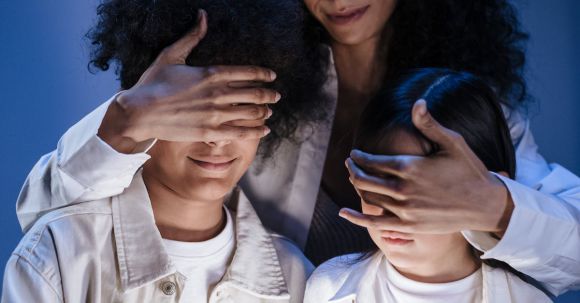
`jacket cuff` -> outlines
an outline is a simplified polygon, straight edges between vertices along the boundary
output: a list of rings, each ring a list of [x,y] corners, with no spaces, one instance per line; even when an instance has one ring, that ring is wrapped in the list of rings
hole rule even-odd
[[[69,129],[63,136],[59,142],[57,149],[57,164],[60,169],[73,179],[78,182],[89,190],[101,182],[108,183],[116,179],[130,179],[134,174],[150,157],[146,152],[155,144],[156,139],[149,140],[139,145],[135,153],[129,154],[125,154],[118,152],[100,138],[97,134],[108,108],[115,99],[118,93]]]

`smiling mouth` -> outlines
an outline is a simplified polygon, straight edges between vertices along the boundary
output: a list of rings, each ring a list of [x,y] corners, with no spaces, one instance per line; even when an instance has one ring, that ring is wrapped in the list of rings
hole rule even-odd
[[[191,158],[188,158],[194,163],[198,166],[205,170],[215,172],[221,172],[226,171],[231,167],[233,163],[237,158],[228,161],[220,160],[208,160],[204,161]]]
[[[361,18],[366,12],[370,6],[371,5],[367,5],[367,6],[342,13],[329,14],[327,15],[329,20],[334,23],[339,25],[343,25],[348,24],[357,20]]]

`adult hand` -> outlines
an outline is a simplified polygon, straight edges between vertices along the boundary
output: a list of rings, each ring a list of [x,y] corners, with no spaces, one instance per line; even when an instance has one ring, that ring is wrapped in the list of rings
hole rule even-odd
[[[121,152],[131,152],[139,142],[154,138],[170,141],[201,142],[210,142],[243,138],[260,138],[268,134],[269,130],[264,124],[264,120],[270,117],[272,113],[267,104],[276,103],[281,97],[277,91],[259,87],[256,83],[271,82],[276,78],[275,73],[269,69],[253,66],[227,66],[193,67],[185,65],[185,61],[191,51],[205,35],[207,30],[207,17],[205,11],[200,11],[199,25],[173,44],[163,50],[134,86],[118,95],[109,108],[98,134],[102,139]]]
[[[341,210],[340,215],[353,223],[364,227],[388,231],[396,231],[408,233],[450,233],[465,230],[489,231],[501,235],[506,229],[513,210],[513,202],[504,184],[486,169],[484,165],[468,146],[461,135],[440,125],[428,112],[424,100],[418,100],[412,109],[412,119],[415,126],[429,139],[439,145],[441,151],[427,157],[403,155],[372,155],[354,149],[346,162],[350,175],[350,180],[364,202],[380,207],[385,210],[382,216],[374,216],[362,214],[350,209]]]

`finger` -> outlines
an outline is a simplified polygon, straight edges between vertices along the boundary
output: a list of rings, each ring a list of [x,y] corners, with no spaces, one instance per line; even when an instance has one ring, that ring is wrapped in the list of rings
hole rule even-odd
[[[270,104],[277,103],[281,99],[281,95],[276,91],[271,89],[263,88],[259,88],[239,88],[233,89],[217,90],[213,93],[212,100],[213,104],[238,104],[242,103],[253,104]]]
[[[268,106],[262,105],[239,105],[235,106],[228,106],[222,110],[217,113],[221,116],[221,123],[225,123],[230,121],[243,120],[259,120],[263,121],[269,118],[272,114],[272,110]]]
[[[159,61],[161,61],[167,64],[184,64],[186,59],[194,48],[195,48],[207,33],[207,13],[202,8],[198,13],[198,22],[197,26],[171,45],[164,49],[160,55]]]
[[[379,194],[373,192],[361,191],[360,190],[359,195],[365,203],[379,207],[385,210],[390,213],[400,216],[398,211],[403,208],[407,205],[407,201],[399,201],[392,198],[392,197]]]
[[[458,133],[443,126],[436,120],[432,116],[428,111],[426,102],[423,98],[415,102],[412,111],[412,121],[416,128],[426,137],[440,146],[441,150],[451,151],[457,149],[461,143],[461,137]]]
[[[412,167],[414,160],[420,158],[416,156],[400,155],[374,155],[356,149],[351,151],[350,158],[358,165],[370,174],[387,174],[396,176],[400,178],[409,178],[413,168]]]
[[[276,73],[269,69],[257,66],[229,66],[223,65],[219,66],[211,66],[206,69],[209,79],[213,82],[227,82],[229,86],[237,85],[231,82],[273,82],[276,78]]]
[[[228,87],[235,88],[247,88],[256,87],[260,87],[264,84],[262,82],[250,81],[238,81],[236,82],[232,82],[228,83]]]
[[[255,127],[242,127],[226,125],[225,124],[220,126],[210,135],[213,139],[208,141],[223,140],[253,140],[262,138],[270,133],[270,128],[264,125]]]
[[[265,125],[266,120],[232,120],[234,121],[229,121],[224,123],[225,125],[241,127],[256,127],[260,126]]]
[[[402,232],[411,232],[410,228],[401,220],[398,217],[385,215],[376,216],[363,214],[354,210],[346,208],[342,208],[339,213],[339,216],[343,218],[356,225],[370,229],[381,230],[386,230]]]
[[[407,195],[401,191],[403,180],[395,178],[378,177],[368,174],[358,166],[349,158],[347,161],[347,166],[350,175],[349,179],[355,188],[359,191],[363,191],[372,192],[388,196],[401,201],[407,200]]]

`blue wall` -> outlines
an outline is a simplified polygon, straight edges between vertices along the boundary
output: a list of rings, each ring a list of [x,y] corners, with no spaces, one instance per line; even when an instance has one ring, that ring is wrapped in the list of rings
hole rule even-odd
[[[2,273],[6,261],[21,236],[20,230],[16,219],[14,206],[18,192],[29,170],[41,155],[54,149],[59,137],[71,125],[114,93],[118,85],[112,72],[93,75],[86,70],[88,54],[87,43],[81,38],[95,20],[96,0],[54,0],[18,1],[0,0],[0,121],[1,137],[0,160],[3,168],[0,172],[0,228],[3,232],[3,240],[0,246],[0,269]],[[537,102],[532,105],[533,129],[541,151],[549,160],[558,162],[580,175],[580,137],[577,131],[580,127],[580,92],[576,89],[580,82],[580,59],[574,54],[580,54],[580,2],[575,0],[545,1],[520,1],[522,20],[533,37],[529,48],[530,70],[530,85]],[[560,298],[558,302],[579,302],[580,294],[570,293]]]

